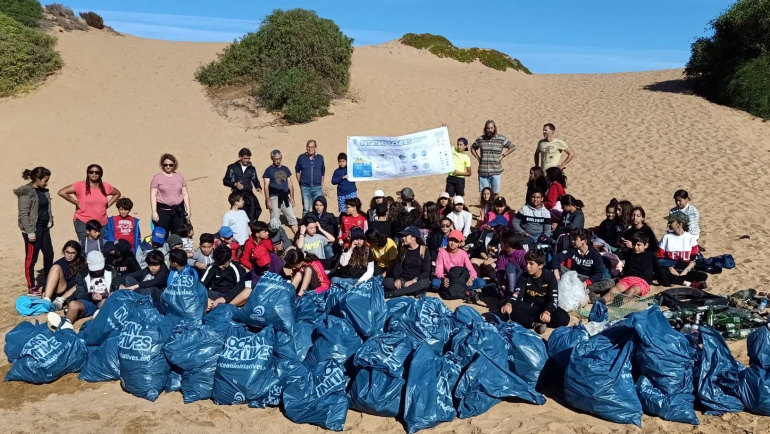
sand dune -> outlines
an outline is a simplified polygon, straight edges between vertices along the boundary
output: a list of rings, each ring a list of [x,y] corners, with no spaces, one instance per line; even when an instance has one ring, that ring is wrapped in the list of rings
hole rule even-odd
[[[479,64],[465,65],[394,43],[356,48],[353,60],[351,98],[334,104],[333,115],[302,126],[277,126],[266,113],[256,119],[218,114],[192,76],[197,66],[212,59],[225,45],[158,41],[94,32],[57,34],[65,68],[32,94],[0,101],[0,133],[4,150],[1,179],[9,205],[0,209],[0,229],[9,236],[11,248],[0,252],[1,275],[0,334],[19,322],[12,303],[24,291],[22,246],[17,234],[15,198],[10,189],[21,184],[20,171],[41,164],[54,171],[49,187],[54,191],[84,177],[88,163],[102,164],[107,180],[136,202],[135,213],[148,231],[150,178],[158,171],[157,160],[162,152],[174,152],[189,183],[196,233],[216,230],[227,207],[227,189],[220,184],[225,165],[235,160],[238,148],[251,147],[258,168],[268,165],[268,151],[279,147],[291,166],[308,138],[314,138],[329,162],[344,149],[347,135],[398,135],[447,124],[452,136],[478,137],[486,119],[495,119],[501,132],[517,144],[517,153],[505,160],[503,195],[514,205],[523,199],[525,181],[543,122],[557,125],[557,134],[573,146],[578,157],[570,166],[568,191],[583,201],[589,226],[603,219],[604,206],[611,197],[628,199],[645,207],[652,228],[661,233],[674,190],[687,188],[701,212],[702,241],[710,254],[733,253],[738,267],[710,279],[712,292],[727,292],[750,287],[765,289],[769,280],[766,268],[770,255],[762,244],[770,235],[765,216],[755,209],[766,203],[767,195],[758,184],[767,179],[770,162],[770,126],[744,113],[710,103],[681,91],[681,70],[603,75],[535,75],[491,70]],[[43,389],[19,383],[0,383],[0,420],[15,422],[12,431],[153,432],[199,432],[289,430],[299,434],[319,431],[316,427],[293,425],[275,409],[264,411],[202,403],[184,406],[179,395],[165,395],[153,404],[120,392],[117,382],[92,387],[68,378]],[[573,412],[553,398],[543,407],[503,402],[481,417],[444,424],[429,432],[486,433],[608,433],[640,431]],[[702,426],[695,428],[644,417],[644,432],[769,432],[770,419],[744,413],[719,417],[701,416]],[[383,184],[359,183],[359,195],[365,199],[378,187],[393,195],[399,188],[411,185],[420,201],[434,200],[443,189],[444,177],[436,176]],[[395,421],[350,412],[346,428],[352,432],[401,433],[404,429]],[[54,245],[57,250],[73,235],[71,205],[54,198]],[[745,342],[731,344],[738,358],[746,362]],[[473,192],[478,185],[471,179],[468,190]],[[334,197],[333,187],[327,186],[327,196]],[[750,233],[751,240],[737,239]]]

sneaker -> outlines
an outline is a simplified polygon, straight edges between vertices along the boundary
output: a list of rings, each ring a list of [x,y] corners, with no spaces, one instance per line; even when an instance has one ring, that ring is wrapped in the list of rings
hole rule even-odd
[[[49,312],[47,315],[47,321],[51,329],[56,330],[60,329],[66,321],[65,317],[61,316],[54,312]]]
[[[55,306],[57,311],[60,310],[62,310],[64,303],[65,300],[61,297],[56,297],[52,302],[54,306]]]
[[[690,286],[693,288],[697,289],[701,289],[701,290],[709,288],[708,287],[708,283],[705,281],[694,281],[696,282],[692,282]]]
[[[28,296],[33,297],[41,297],[42,293],[42,291],[37,287],[32,287],[28,289]]]
[[[547,328],[546,324],[542,323],[534,323],[533,325],[533,329],[537,334],[541,335],[545,333]]]

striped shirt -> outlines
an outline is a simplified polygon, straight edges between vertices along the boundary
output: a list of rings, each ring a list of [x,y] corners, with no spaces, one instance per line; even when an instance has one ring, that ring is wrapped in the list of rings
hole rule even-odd
[[[479,176],[489,176],[502,174],[503,170],[500,160],[503,148],[515,150],[515,145],[510,142],[505,136],[498,134],[488,139],[484,136],[477,138],[471,148],[479,151],[481,159],[478,172]]]
[[[698,239],[700,234],[699,219],[699,211],[692,205],[688,203],[685,207],[681,209],[677,207],[675,207],[670,210],[670,215],[677,211],[685,213],[689,218],[689,224],[688,222],[689,231],[688,232]]]

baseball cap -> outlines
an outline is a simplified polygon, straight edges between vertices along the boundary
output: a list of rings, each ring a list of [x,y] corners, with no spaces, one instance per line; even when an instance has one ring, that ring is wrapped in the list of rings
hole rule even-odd
[[[383,190],[375,190],[373,196],[374,197],[385,197],[385,194]]]
[[[365,239],[365,234],[362,228],[358,227],[353,227],[350,232],[350,237],[351,241],[357,240],[360,239]]]
[[[462,231],[458,230],[452,230],[449,235],[448,238],[453,239],[455,239],[461,242],[465,239],[464,238]]]
[[[234,234],[233,230],[228,226],[224,226],[220,228],[219,233],[221,237],[225,238],[229,238],[233,236]]]
[[[166,235],[167,233],[165,229],[161,227],[155,227],[153,230],[151,237],[151,242],[161,244],[165,243]]]
[[[464,200],[462,196],[455,196],[453,199],[453,204],[464,204]]]
[[[664,218],[669,222],[676,221],[680,221],[678,222],[689,224],[689,216],[686,214],[680,211],[675,211]]]
[[[169,236],[167,241],[169,248],[173,248],[173,246],[184,243],[183,242],[181,236],[180,236],[176,234],[173,234]]]
[[[397,192],[397,195],[403,198],[412,199],[414,199],[414,193],[412,189],[410,188],[403,188],[403,189]]]
[[[405,236],[406,235],[411,235],[417,238],[421,238],[423,236],[422,235],[419,229],[415,226],[409,226],[404,229],[404,230],[399,232],[399,235]]]
[[[489,226],[494,227],[503,226],[507,226],[508,224],[508,220],[503,216],[501,215],[497,215],[493,220],[488,223]]]
[[[440,199],[443,198],[448,198],[446,199],[450,198],[450,197],[449,193],[445,192],[444,192],[442,193],[441,193],[439,197]]]
[[[87,261],[88,271],[99,271],[105,269],[105,259],[103,255],[100,251],[92,251],[88,253],[86,263]]]

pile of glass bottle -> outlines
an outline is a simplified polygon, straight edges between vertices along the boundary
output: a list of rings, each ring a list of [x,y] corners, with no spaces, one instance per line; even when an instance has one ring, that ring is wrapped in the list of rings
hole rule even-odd
[[[766,324],[766,319],[749,310],[709,306],[702,306],[694,309],[669,310],[663,313],[670,324],[677,330],[685,334],[692,333],[697,334],[701,326],[709,326],[721,332],[726,339],[735,340],[745,339],[753,330]]]

